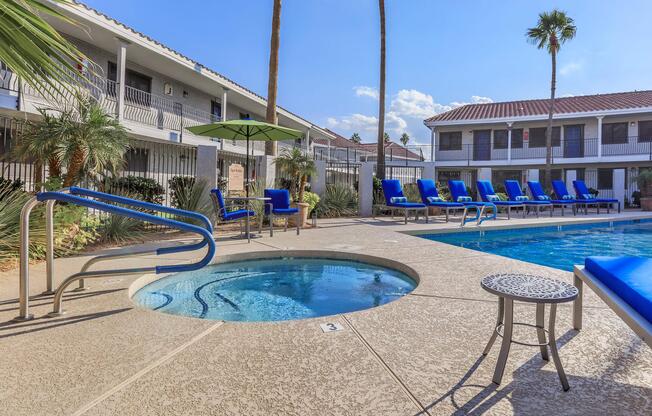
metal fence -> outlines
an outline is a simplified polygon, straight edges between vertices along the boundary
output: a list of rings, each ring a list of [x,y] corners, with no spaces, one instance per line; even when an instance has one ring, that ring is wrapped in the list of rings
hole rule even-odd
[[[326,167],[326,171],[325,184],[346,184],[357,189],[359,178],[360,163],[340,162],[327,162]]]
[[[403,185],[415,183],[417,182],[417,180],[422,178],[423,168],[422,166],[385,166],[385,179],[398,179]],[[374,173],[376,172],[377,166],[374,166]]]

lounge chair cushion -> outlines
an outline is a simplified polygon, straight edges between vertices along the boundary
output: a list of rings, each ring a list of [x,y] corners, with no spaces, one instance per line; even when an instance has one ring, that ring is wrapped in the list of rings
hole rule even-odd
[[[494,194],[487,194],[486,197],[487,201],[492,202],[496,202],[501,200],[499,196]]]
[[[265,214],[269,216],[270,208],[270,203],[275,214],[278,210],[290,209],[290,195],[288,189],[264,189],[264,197],[270,198],[269,205],[267,202],[265,205]]]
[[[408,201],[406,197],[400,196],[402,197],[392,197],[390,198],[390,202],[393,204],[404,203],[408,202]]]
[[[429,203],[431,203],[444,202],[442,198],[438,196],[429,196],[426,198]]]
[[[568,194],[567,195],[563,195],[561,199],[564,200],[572,200],[574,199],[572,195]]]
[[[593,196],[590,194],[581,194],[581,198],[584,199],[588,200],[593,199]]]
[[[547,195],[538,195],[537,198],[538,200],[543,201],[549,201],[552,199]]]
[[[529,197],[525,195],[520,195],[515,197],[515,201],[529,201]]]
[[[472,198],[469,196],[460,196],[457,198],[457,202],[472,202]]]
[[[585,261],[585,265],[586,269],[646,319],[652,323],[652,259],[640,257],[625,257],[588,257]]]
[[[278,215],[293,215],[298,213],[298,209],[296,208],[280,208],[278,209],[274,209],[272,210],[273,214]]]

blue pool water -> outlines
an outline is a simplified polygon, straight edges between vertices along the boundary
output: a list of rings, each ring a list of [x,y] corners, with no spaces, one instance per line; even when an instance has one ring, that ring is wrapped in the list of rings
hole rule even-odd
[[[478,232],[464,232],[445,234],[435,234],[421,235],[421,237],[436,241],[547,266],[563,270],[572,271],[574,264],[584,264],[585,257],[598,255],[607,256],[635,256],[652,257],[652,222],[642,222],[628,221],[626,222],[614,222],[612,227],[607,223],[562,226],[560,231],[556,226],[506,230],[488,230],[482,235]]]
[[[416,286],[416,282],[401,272],[361,262],[314,258],[294,258],[264,259],[226,263],[210,266],[197,271],[176,274],[151,283],[135,293],[133,300],[143,307],[167,313],[209,319],[233,321],[274,321],[307,318],[361,310],[378,306],[395,300],[412,291]]]

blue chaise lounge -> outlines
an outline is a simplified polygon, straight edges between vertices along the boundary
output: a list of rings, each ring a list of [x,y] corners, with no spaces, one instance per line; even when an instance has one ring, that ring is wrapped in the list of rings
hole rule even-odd
[[[495,192],[491,182],[483,180],[478,180],[477,185],[478,193],[480,194],[482,201],[487,202],[493,203],[498,208],[503,208],[507,213],[507,218],[511,220],[511,212],[512,208],[519,208],[523,209],[523,216],[525,216],[525,206],[523,202],[513,201],[507,201],[501,200],[499,196]]]
[[[582,308],[583,284],[586,283],[648,346],[652,347],[652,259],[640,257],[587,257],[584,266],[578,265],[574,267],[574,282],[579,291],[579,295],[574,304],[573,322],[575,330],[580,330],[582,326]]]
[[[606,198],[595,198],[590,194],[586,185],[584,181],[580,180],[574,180],[573,184],[576,194],[576,198],[579,200],[589,200],[598,204],[598,210],[601,204],[605,204],[607,208],[607,213],[609,213],[612,205],[615,204],[617,205],[618,213],[620,213],[621,209],[620,201],[618,199]]]
[[[549,208],[551,217],[553,214],[553,207],[550,201],[546,200],[530,200],[528,196],[524,195],[521,188],[521,184],[515,180],[505,180],[505,187],[508,195],[511,201],[516,201],[521,202],[526,206],[528,213],[530,209],[534,210],[537,217],[538,217],[542,209]]]
[[[421,203],[411,202],[408,201],[403,192],[400,181],[395,179],[384,180],[382,180],[382,187],[387,207],[393,211],[398,209],[404,211],[405,224],[407,224],[409,211],[413,211],[415,214],[416,220],[418,220],[420,211],[424,211],[426,222],[428,222],[428,209],[425,204]]]
[[[536,181],[528,181],[527,183],[531,194],[534,200],[541,200],[550,202],[553,206],[553,211],[555,207],[561,207],[561,215],[564,216],[566,207],[570,207],[572,211],[573,215],[576,215],[576,208],[577,202],[571,195],[567,195],[562,199],[553,199],[548,195],[545,192],[540,182]]]
[[[467,208],[472,207],[476,209],[477,213],[476,217],[467,221],[464,216],[461,223],[462,227],[468,221],[476,220],[478,225],[488,219],[496,219],[497,209],[496,205],[490,202],[474,201],[468,193],[464,181],[460,180],[449,180],[448,185],[451,195],[452,201],[464,204]],[[492,215],[488,214],[487,209],[492,210]]]
[[[426,206],[430,207],[439,208],[445,212],[446,223],[449,221],[449,211],[467,210],[465,204],[443,200],[439,195],[435,182],[431,179],[420,179],[416,181],[422,201]]]
[[[573,197],[568,191],[565,183],[561,180],[553,180],[552,182],[553,190],[558,199],[573,198]],[[582,200],[574,199],[576,202],[578,208],[584,207],[585,214],[588,214],[588,207],[593,206],[597,207],[597,212],[599,215],[600,209],[599,203],[592,200],[588,200],[584,199]]]

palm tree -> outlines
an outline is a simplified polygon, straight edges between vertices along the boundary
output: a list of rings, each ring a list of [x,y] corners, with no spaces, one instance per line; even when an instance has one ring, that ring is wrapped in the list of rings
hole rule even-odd
[[[351,141],[356,144],[360,144],[361,142],[361,138],[357,132],[355,133],[353,133],[351,137]]]
[[[384,0],[379,0],[380,22],[380,77],[379,100],[378,134],[377,139],[377,169],[376,176],[381,180],[385,178],[385,154],[384,150],[385,142],[384,122],[385,118],[385,83],[386,73],[385,28],[385,9]]]
[[[278,59],[280,44],[280,29],[281,7],[281,0],[274,0],[273,10],[269,65],[268,76],[267,106],[266,111],[266,120],[268,123],[277,124],[276,104],[277,98],[278,76]],[[277,145],[276,141],[267,141],[265,144],[265,155],[275,156],[277,153]]]
[[[539,14],[537,26],[528,29],[526,35],[529,42],[536,45],[538,49],[546,48],[551,56],[552,67],[551,78],[551,92],[548,110],[548,123],[546,131],[546,155],[545,178],[545,184],[549,186],[551,182],[552,142],[552,126],[555,101],[556,79],[556,60],[561,44],[575,37],[576,33],[576,27],[573,19],[567,16],[565,12],[555,9],[551,12],[544,12]]]
[[[407,166],[408,160],[408,150],[407,145],[410,139],[409,135],[405,132],[401,135],[400,140],[400,142],[404,145],[405,149],[405,153],[406,157],[405,158],[406,164]]]
[[[78,26],[76,22],[64,15],[46,2],[35,0],[0,0],[0,61],[4,62],[10,70],[27,83],[51,98],[59,94],[72,91],[69,85],[75,85],[79,82],[78,73],[74,67],[79,63],[88,62],[86,58],[75,46],[60,35],[42,16],[48,16]],[[70,0],[54,0],[54,3],[70,4]]]
[[[383,143],[384,145],[388,145],[391,141],[391,139],[388,133],[386,132],[384,132],[383,135]]]
[[[291,179],[291,187],[290,192],[295,202],[302,202],[308,176],[316,174],[316,165],[311,157],[303,153],[300,149],[296,148],[286,149],[276,158],[274,163],[283,171],[289,174]]]

